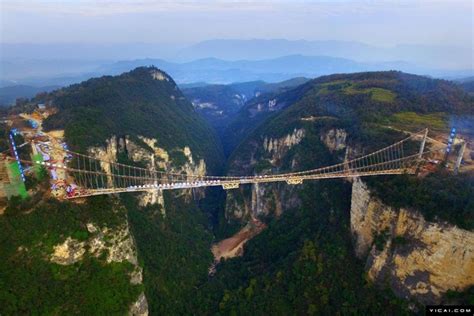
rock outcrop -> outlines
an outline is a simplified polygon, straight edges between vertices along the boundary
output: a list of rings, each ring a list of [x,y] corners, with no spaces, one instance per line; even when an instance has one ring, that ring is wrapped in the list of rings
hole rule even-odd
[[[351,210],[351,231],[354,238],[356,255],[362,259],[366,259],[366,268],[370,279],[377,283],[384,283],[388,281],[391,287],[398,296],[406,298],[414,297],[420,302],[427,304],[439,303],[447,290],[463,291],[474,284],[474,232],[460,229],[455,226],[444,223],[428,222],[416,211],[402,208],[398,209],[385,205],[378,199],[372,196],[366,185],[360,180],[355,180],[353,184]]]
[[[53,247],[53,252],[50,259],[54,263],[62,265],[69,265],[82,260],[83,256],[86,251],[84,242],[81,242],[70,237],[68,237],[64,242]]]
[[[145,163],[147,169],[154,171],[164,171],[170,173],[205,176],[207,168],[204,159],[200,159],[196,162],[190,149],[187,145],[183,148],[177,148],[173,150],[184,157],[184,161],[178,163],[172,159],[170,153],[157,145],[157,140],[140,136],[138,138],[142,144],[133,141],[128,137],[123,137],[119,138],[114,136],[107,140],[105,147],[94,147],[89,149],[89,154],[94,157],[106,161],[116,161],[118,153],[125,152],[131,161]],[[156,204],[161,205],[163,214],[165,214],[165,208],[163,194],[161,190],[152,190],[142,193],[139,202],[141,206]],[[184,190],[181,192],[188,200],[204,198],[204,190],[195,189],[193,190]],[[106,163],[101,163],[101,167],[105,172],[110,173],[110,165]]]
[[[334,151],[341,150],[345,148],[346,148],[346,139],[348,135],[346,131],[343,129],[331,129],[325,133],[321,135],[321,140],[327,147],[331,152]]]
[[[287,152],[290,149],[294,146],[300,143],[305,135],[305,129],[297,129],[295,128],[292,133],[280,138],[265,137],[263,143],[263,147],[266,153],[268,153],[271,155],[270,162],[275,165]]]
[[[104,256],[107,263],[128,261],[134,268],[130,275],[130,283],[135,285],[143,283],[143,270],[138,262],[136,246],[134,240],[130,231],[125,209],[117,203],[115,207],[117,208],[117,216],[123,215],[123,219],[122,223],[112,228],[104,226],[100,227],[94,223],[86,223],[88,234],[87,238],[82,241],[67,237],[65,241],[53,247],[53,252],[50,256],[50,261],[58,264],[65,265],[73,264],[83,259],[84,255],[87,253],[98,258]],[[130,308],[130,315],[148,315],[148,307],[145,295],[142,293],[134,304]]]
[[[235,219],[244,222],[256,217],[269,215],[280,216],[287,209],[300,205],[300,201],[296,193],[297,188],[280,183],[274,183],[270,184],[252,184],[249,188],[242,187],[236,191],[229,191],[226,200],[226,217],[228,220]],[[280,138],[266,136],[262,138],[262,142],[256,145],[249,161],[241,161],[235,160],[232,169],[238,172],[244,171],[249,173],[257,167],[257,164],[262,164],[266,166],[258,170],[258,174],[268,174],[273,172],[281,167],[281,162],[291,148],[299,144],[305,136],[305,129],[295,129],[290,133]],[[297,161],[293,158],[291,165],[295,168]]]
[[[158,70],[152,69],[154,70],[150,70],[150,75],[151,75],[153,79],[162,81],[164,80],[169,81],[170,79],[166,74],[159,70]]]
[[[148,305],[145,294],[143,292],[138,298],[136,302],[131,306],[129,313],[129,315],[134,316],[146,316],[149,314],[148,309]]]

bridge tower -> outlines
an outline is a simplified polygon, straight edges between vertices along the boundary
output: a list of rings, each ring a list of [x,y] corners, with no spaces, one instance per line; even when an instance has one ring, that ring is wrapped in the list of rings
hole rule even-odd
[[[426,128],[424,133],[422,141],[420,146],[420,150],[419,153],[418,158],[421,159],[423,154],[426,143],[428,132],[428,128]]]
[[[455,163],[454,170],[454,174],[458,174],[461,162],[462,162],[464,153],[466,148],[466,141],[462,141],[462,144],[459,150],[457,158]]]

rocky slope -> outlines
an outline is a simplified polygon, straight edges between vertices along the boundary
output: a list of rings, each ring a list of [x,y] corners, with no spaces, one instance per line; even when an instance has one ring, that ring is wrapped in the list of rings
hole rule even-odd
[[[140,136],[138,136],[138,143],[133,141],[127,136],[120,138],[114,136],[105,142],[108,144],[104,147],[90,147],[88,150],[91,156],[104,161],[117,161],[118,157],[126,158],[127,161],[134,163],[139,163],[150,170],[161,170],[176,174],[199,175],[204,176],[207,172],[207,167],[204,159],[195,162],[190,148],[187,145],[182,148],[175,147],[171,154],[178,158],[174,159],[169,152],[163,148],[157,146],[157,140]],[[141,206],[154,205],[156,204],[160,206],[164,215],[165,209],[163,191],[148,191],[140,194],[138,201]],[[201,189],[192,189],[179,191],[175,194],[185,196],[188,201],[195,199],[199,199],[205,197],[205,191]],[[111,172],[108,164],[104,163],[101,167],[107,172]]]
[[[253,217],[273,215],[280,216],[284,209],[288,209],[299,205],[299,200],[293,195],[294,187],[283,184],[255,184],[248,187],[241,187],[238,192],[232,191],[228,192],[226,202],[226,218],[231,219],[247,220]],[[237,174],[242,175],[255,173],[260,174],[270,173],[281,168],[284,163],[282,160],[292,148],[300,143],[303,139],[305,135],[305,129],[294,129],[293,131],[281,137],[276,137],[262,136],[259,143],[251,143],[261,156],[257,157],[248,157],[251,159],[235,159],[229,171],[232,174]],[[290,167],[294,168],[297,164],[297,156],[291,160]],[[243,198],[250,190],[250,199]]]
[[[124,262],[128,262],[134,267],[130,274],[130,283],[133,285],[143,285],[143,269],[138,262],[136,244],[130,232],[128,220],[126,216],[126,210],[116,201],[113,202],[113,209],[116,217],[122,215],[121,222],[117,227],[110,228],[104,225],[101,228],[92,222],[86,223],[87,232],[89,236],[86,240],[80,241],[69,236],[63,242],[53,246],[53,251],[50,257],[50,262],[62,265],[71,265],[80,262],[86,256],[92,256],[96,257],[103,256],[107,264],[115,262],[119,263]],[[130,315],[148,315],[148,305],[146,297],[143,290],[130,307],[129,312]]]
[[[461,292],[474,285],[474,232],[461,229],[448,223],[432,222],[428,221],[416,210],[402,208],[398,209],[384,204],[378,199],[372,196],[370,191],[361,180],[355,180],[352,186],[351,221],[351,229],[355,242],[355,248],[357,256],[366,261],[368,276],[372,281],[380,283],[388,282],[390,286],[398,296],[406,298],[415,297],[421,302],[428,304],[439,303],[448,290]]]

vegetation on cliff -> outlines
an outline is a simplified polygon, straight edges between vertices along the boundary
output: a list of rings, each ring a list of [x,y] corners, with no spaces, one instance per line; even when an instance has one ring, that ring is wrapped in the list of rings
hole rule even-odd
[[[266,230],[246,244],[243,257],[221,262],[214,277],[199,290],[196,308],[199,314],[276,315],[301,314],[307,315],[324,314],[385,314],[389,312],[399,315],[406,314],[406,303],[396,298],[388,291],[376,288],[365,280],[362,262],[356,259],[350,237],[349,221],[350,197],[350,186],[340,180],[308,183],[300,193],[303,203],[302,207],[288,210],[278,219],[272,219]]]
[[[373,129],[382,125],[387,125],[387,118],[401,112],[414,112],[418,114],[442,113],[451,114],[474,114],[474,99],[456,85],[444,80],[439,80],[393,71],[387,72],[378,72],[347,74],[341,74],[319,77],[291,90],[278,94],[263,95],[246,104],[238,114],[227,130],[224,145],[226,151],[231,152],[257,128],[263,122],[277,127],[281,125],[286,126],[290,123],[297,124],[303,118],[327,116],[337,118],[349,130],[352,137],[357,137],[361,131],[360,126],[364,129]]]
[[[213,131],[202,118],[197,115],[190,102],[185,98],[172,79],[165,73],[153,67],[142,67],[118,76],[106,76],[89,80],[54,92],[43,97],[58,108],[58,112],[44,121],[44,129],[64,129],[66,139],[72,148],[83,150],[91,146],[97,146],[104,145],[106,140],[113,136],[143,136],[156,139],[158,146],[170,151],[178,146],[189,146],[194,154],[201,158],[205,158],[209,165],[215,167],[220,164],[222,158],[218,140]]]
[[[444,171],[440,171],[421,179],[416,177],[405,175],[397,177],[386,177],[383,179],[366,179],[369,185],[383,202],[398,208],[404,207],[413,208],[421,212],[425,218],[430,221],[435,221],[439,220],[448,222],[456,225],[461,228],[469,230],[474,230],[474,178],[469,175],[454,175]]]
[[[286,209],[278,220],[271,215],[261,219],[268,224],[268,228],[246,244],[243,257],[228,260],[218,265],[216,274],[209,278],[208,269],[212,261],[210,246],[214,236],[222,237],[234,231],[237,225],[229,227],[224,211],[225,194],[219,191],[198,202],[178,193],[164,193],[166,213],[157,205],[141,207],[132,193],[122,194],[120,204],[126,207],[131,230],[137,245],[140,264],[144,269],[144,288],[151,314],[327,314],[344,313],[407,314],[407,302],[396,299],[389,290],[376,288],[366,280],[363,265],[355,257],[349,229],[350,186],[339,179],[315,182],[306,182],[295,191],[301,205]],[[284,92],[268,92],[248,102],[222,136],[229,155],[228,174],[248,174],[304,170],[339,162],[343,155],[342,151],[330,151],[320,138],[329,130],[339,128],[348,132],[347,144],[364,152],[376,150],[405,136],[393,127],[415,129],[428,122],[440,130],[448,129],[449,115],[472,113],[472,98],[449,82],[394,72],[378,72],[321,77]],[[51,201],[34,206],[11,205],[0,219],[0,241],[5,260],[0,264],[0,305],[6,313],[124,313],[143,288],[129,284],[130,265],[123,263],[106,264],[103,257],[86,256],[80,261],[66,267],[47,261],[53,246],[70,236],[78,240],[90,238],[84,224],[91,221],[113,227],[115,221],[124,219],[125,214],[113,211],[108,197],[90,198],[85,205]],[[58,107],[58,112],[44,122],[47,129],[64,128],[67,140],[73,148],[83,151],[92,146],[101,146],[112,136],[128,136],[135,140],[140,136],[158,139],[157,145],[166,149],[176,164],[183,163],[183,155],[173,149],[187,146],[215,170],[223,163],[220,147],[212,130],[185,99],[169,76],[152,67],[140,68],[119,76],[93,79],[40,97]],[[468,228],[472,225],[472,191],[450,176],[440,185],[436,174],[423,180],[401,177],[391,179],[391,189],[385,188],[379,178],[370,183],[387,202],[396,206],[420,208],[428,218],[441,218]],[[300,142],[275,159],[263,146],[265,137],[281,139],[299,129],[306,131]],[[235,197],[238,204],[250,198],[248,186]],[[118,157],[123,161],[130,162],[128,157]]]
[[[138,207],[135,199],[131,196],[123,194],[122,198],[127,206],[132,232],[137,243],[140,259],[144,266],[145,293],[148,300],[149,310],[152,315],[176,315],[195,314],[191,304],[195,299],[197,289],[203,283],[207,281],[209,267],[212,262],[212,256],[210,249],[212,238],[212,229],[209,225],[208,217],[206,213],[191,202],[186,203],[183,197],[179,197],[172,193],[165,194],[166,215],[162,214],[158,206]]]
[[[344,129],[348,135],[346,143],[361,154],[377,150],[406,137],[398,128],[413,131],[428,127],[445,132],[449,132],[449,115],[470,115],[474,110],[472,98],[452,83],[396,72],[376,72],[322,77],[282,94],[268,95],[250,102],[243,108],[227,132],[236,134],[229,145],[235,147],[228,161],[229,174],[300,171],[340,161],[345,153],[336,150],[331,153],[320,140],[329,130]],[[214,308],[220,312],[236,314],[250,312],[261,314],[268,309],[279,315],[296,311],[301,314],[346,312],[351,313],[407,313],[405,304],[386,291],[373,291],[372,285],[365,283],[362,263],[351,259],[354,255],[348,228],[350,192],[343,189],[345,185],[336,181],[305,182],[298,194],[303,202],[302,207],[286,210],[278,221],[271,219],[267,230],[249,242],[245,248],[243,257],[230,260],[220,266],[214,279],[208,282],[210,297],[203,296],[209,303],[219,299],[219,305]],[[441,219],[469,229],[474,218],[472,196],[472,179],[436,174],[422,179],[411,176],[379,178],[370,179],[371,188],[387,203],[396,207],[416,207],[430,220]],[[264,138],[284,139],[296,129],[305,129],[305,135],[302,141],[279,156],[264,148]],[[243,196],[234,200],[252,199],[244,189],[231,193]],[[297,230],[298,240],[287,240]],[[331,228],[332,221],[338,224]]]
[[[90,198],[84,205],[50,200],[42,202],[34,201],[21,202],[15,199],[11,201],[4,215],[0,216],[0,251],[2,259],[0,263],[0,313],[7,315],[32,314],[125,314],[143,289],[141,285],[133,285],[130,281],[130,275],[134,266],[127,261],[107,263],[107,253],[96,256],[85,253],[82,259],[66,265],[55,263],[50,260],[55,245],[60,244],[70,237],[80,242],[88,240],[90,236],[86,226],[88,222],[112,230],[121,224],[126,224],[126,213],[114,207],[107,197]]]
[[[408,314],[406,302],[395,298],[389,290],[377,288],[365,279],[363,264],[356,259],[351,241],[349,220],[350,202],[350,184],[337,180],[306,182],[297,193],[302,202],[301,206],[286,210],[278,220],[273,216],[265,218],[268,223],[267,229],[245,245],[243,257],[221,262],[214,277],[202,287],[197,306],[211,306],[211,314],[241,314],[252,313],[259,316],[268,313],[281,315],[290,313],[303,314],[365,313],[377,314],[392,311],[398,314]],[[230,158],[229,170],[232,174],[242,172],[246,173],[258,171],[260,163],[251,164],[252,157],[259,161],[269,159],[271,155],[262,148],[263,136],[281,137],[289,134],[296,128],[305,128],[305,136],[299,144],[289,149],[285,156],[274,165],[262,168],[261,172],[279,172],[305,170],[338,162],[337,155],[332,154],[320,139],[320,132],[326,128],[342,125],[334,120],[320,120],[313,122],[303,122],[297,119],[281,118],[278,115],[269,119],[256,129],[238,148]],[[249,199],[248,190],[232,191],[237,200]],[[242,160],[247,164],[241,165]]]

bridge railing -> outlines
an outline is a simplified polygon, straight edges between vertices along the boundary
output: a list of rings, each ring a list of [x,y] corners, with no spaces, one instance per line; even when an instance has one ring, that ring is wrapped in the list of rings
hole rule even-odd
[[[227,189],[235,188],[241,184],[285,181],[291,184],[298,184],[304,180],[364,176],[387,174],[413,173],[425,153],[424,142],[427,136],[427,131],[422,131],[391,145],[371,153],[329,166],[314,169],[288,173],[245,176],[210,176],[167,172],[156,170],[153,166],[149,168],[124,164],[113,161],[109,161],[88,155],[74,152],[63,148],[48,148],[55,152],[55,158],[48,161],[24,161],[28,164],[41,165],[50,170],[55,170],[56,175],[66,186],[67,197],[85,196],[89,195],[136,191],[178,189],[211,186],[222,186]],[[413,141],[421,141],[420,152],[413,145]],[[33,146],[43,146],[40,142]]]

